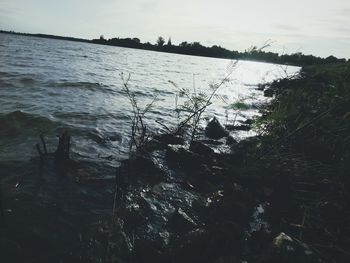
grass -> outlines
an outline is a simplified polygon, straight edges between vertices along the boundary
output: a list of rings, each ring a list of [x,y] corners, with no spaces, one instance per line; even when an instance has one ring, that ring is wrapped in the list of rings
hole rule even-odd
[[[316,66],[311,66],[303,68],[299,77],[292,79],[276,81],[271,86],[275,96],[269,105],[264,108],[262,115],[257,121],[263,140],[262,149],[254,161],[269,165],[269,173],[281,178],[283,182],[288,182],[284,189],[290,193],[286,198],[295,206],[297,210],[290,208],[288,216],[284,214],[284,219],[289,227],[280,230],[288,232],[305,242],[328,262],[341,262],[350,255],[348,247],[350,241],[349,208],[350,186],[349,167],[350,157],[350,63]]]

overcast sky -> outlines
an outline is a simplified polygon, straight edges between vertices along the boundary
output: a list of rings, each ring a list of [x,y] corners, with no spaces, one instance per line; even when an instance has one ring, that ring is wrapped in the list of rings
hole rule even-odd
[[[274,44],[270,50],[287,53],[300,52],[322,56],[334,55],[338,57],[350,58],[350,0],[197,0],[51,0],[0,0],[0,29],[34,33],[43,33],[86,38],[98,38],[102,33],[106,38],[117,37],[139,37],[143,43],[147,41],[154,43],[159,35],[165,38],[171,37],[173,43],[177,44],[183,41],[193,42],[197,41],[210,46],[216,44],[231,49],[242,51],[253,45],[261,46],[268,40],[273,40]]]

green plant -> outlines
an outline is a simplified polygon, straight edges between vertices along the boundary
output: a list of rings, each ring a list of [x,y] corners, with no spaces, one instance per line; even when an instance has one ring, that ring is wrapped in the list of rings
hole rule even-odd
[[[179,123],[175,129],[174,132],[175,135],[182,133],[186,126],[189,125],[190,127],[190,143],[194,140],[197,135],[200,122],[203,118],[203,114],[208,107],[212,104],[212,99],[217,98],[226,101],[226,97],[216,94],[222,85],[228,82],[231,75],[238,63],[238,60],[232,62],[228,68],[226,76],[219,82],[214,84],[210,84],[210,88],[211,92],[207,93],[203,92],[197,92],[195,85],[193,83],[193,90],[186,88],[178,87],[178,85],[172,81],[169,81],[173,86],[177,88],[175,108],[175,111],[178,117]],[[184,102],[182,104],[178,104],[178,100],[180,97],[184,98]]]
[[[242,98],[239,100],[226,106],[225,108],[226,112],[226,126],[228,122],[228,113],[231,109],[234,113],[233,125],[235,125],[236,119],[239,114],[243,111],[246,111],[252,108],[252,106],[244,101],[250,98],[246,97],[248,98]]]
[[[131,121],[131,133],[129,147],[129,154],[132,154],[133,150],[140,151],[144,149],[145,144],[149,141],[150,135],[147,129],[147,126],[144,120],[145,115],[150,111],[154,103],[156,102],[158,94],[155,94],[150,102],[144,108],[140,108],[136,97],[134,92],[130,89],[129,84],[130,79],[131,75],[129,73],[126,79],[123,73],[121,73],[121,76],[123,83],[122,89],[125,93],[129,100],[132,107],[132,116],[130,117]]]

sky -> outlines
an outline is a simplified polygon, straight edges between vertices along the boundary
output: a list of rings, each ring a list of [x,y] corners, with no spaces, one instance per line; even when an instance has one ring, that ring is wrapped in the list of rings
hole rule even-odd
[[[350,0],[201,0],[54,0],[0,0],[0,29],[31,33],[43,33],[92,39],[104,34],[104,38],[121,37],[138,37],[143,42],[155,43],[159,35],[167,39],[171,37],[173,45],[185,41],[189,42],[198,41],[207,46],[220,45],[229,49],[243,51],[253,46],[262,46],[268,41],[272,41],[272,45],[268,51],[288,54],[298,52],[325,57],[332,55],[339,57],[350,58]]]

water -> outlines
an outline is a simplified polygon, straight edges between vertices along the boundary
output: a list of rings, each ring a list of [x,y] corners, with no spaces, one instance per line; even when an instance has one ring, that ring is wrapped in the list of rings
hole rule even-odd
[[[38,141],[38,134],[45,132],[52,150],[56,140],[55,135],[68,128],[73,137],[73,145],[72,150],[76,158],[105,162],[114,165],[127,154],[130,123],[131,106],[122,90],[123,83],[120,74],[130,75],[129,87],[134,91],[141,106],[149,103],[154,95],[158,94],[158,99],[146,119],[150,128],[156,130],[160,126],[154,121],[160,121],[170,127],[176,125],[175,100],[177,89],[169,81],[175,82],[178,86],[201,92],[210,92],[209,85],[218,82],[227,75],[227,68],[230,64],[230,60],[163,53],[58,40],[0,34],[0,160],[24,160],[36,155],[34,146]],[[246,103],[255,105],[265,100],[261,91],[256,90],[256,84],[270,81],[286,74],[281,66],[263,63],[241,61],[235,68],[228,82],[220,88],[219,94],[227,96],[227,101],[232,103],[243,99]],[[217,98],[207,112],[207,117],[216,116],[222,121],[226,120],[225,103]],[[259,113],[255,106],[251,109],[240,113],[238,120],[253,116]],[[232,122],[236,112],[228,111],[228,121]],[[288,73],[295,73],[299,68],[287,67]],[[236,133],[236,137],[246,136],[250,133]]]

